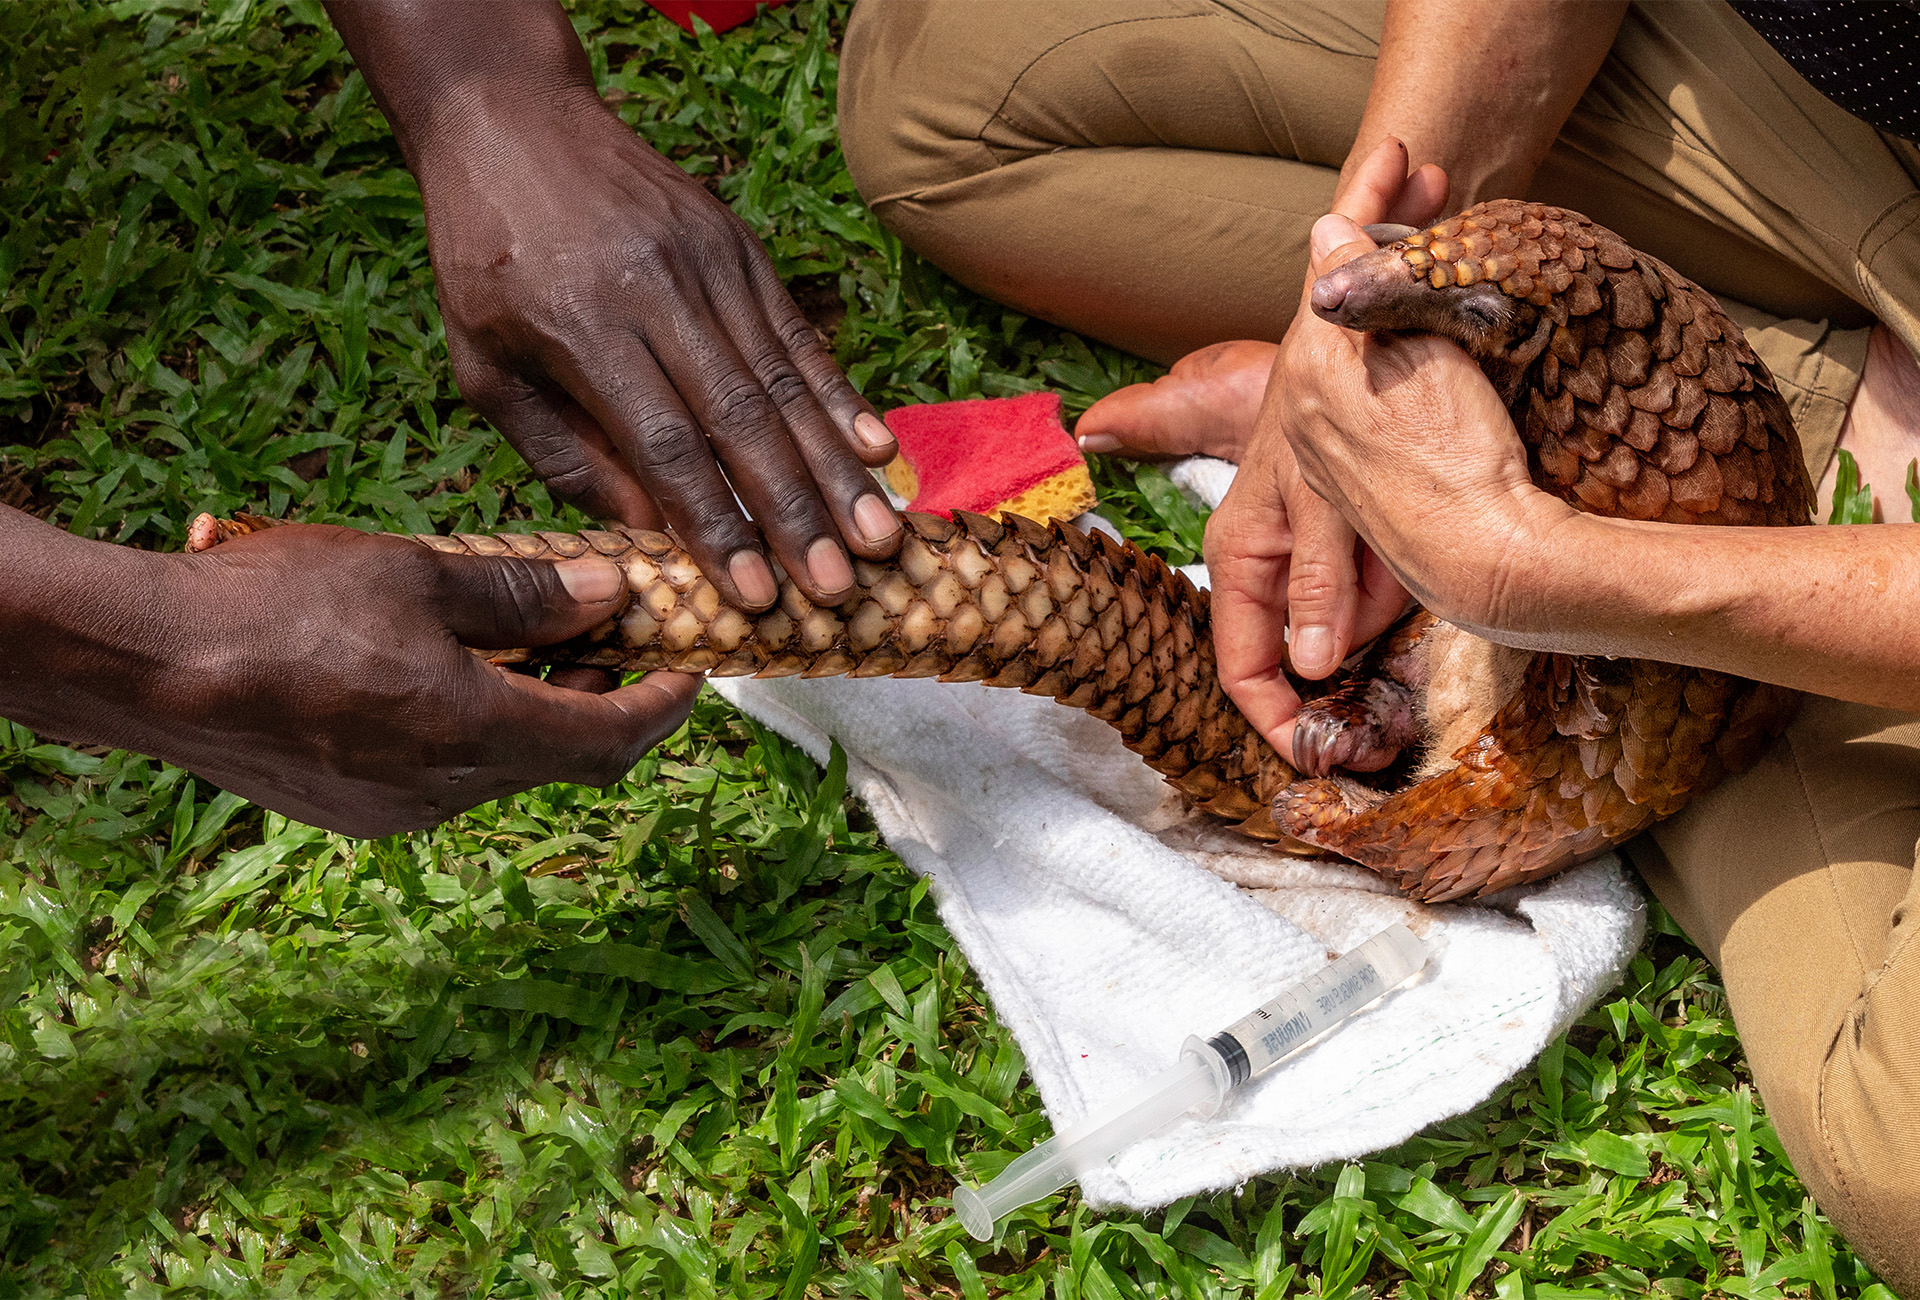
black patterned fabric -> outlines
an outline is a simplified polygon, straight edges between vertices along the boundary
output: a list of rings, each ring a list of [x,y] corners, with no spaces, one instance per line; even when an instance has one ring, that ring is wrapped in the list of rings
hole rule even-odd
[[[1735,10],[1812,85],[1837,105],[1880,130],[1920,142],[1920,0],[1730,0]]]

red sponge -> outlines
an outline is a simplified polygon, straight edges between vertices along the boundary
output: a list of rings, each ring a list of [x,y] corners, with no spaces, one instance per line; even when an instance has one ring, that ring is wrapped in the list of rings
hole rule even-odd
[[[748,22],[756,16],[761,0],[647,0],[651,7],[688,32],[693,33],[692,17],[697,16],[718,34]],[[784,4],[786,0],[766,0],[769,5]]]
[[[888,482],[898,494],[910,498],[909,509],[949,516],[956,508],[996,517],[1006,511],[1041,520],[1070,519],[1095,507],[1096,499],[1083,455],[1062,424],[1060,399],[1055,393],[1037,392],[1016,398],[974,400],[899,407],[884,418],[899,443],[900,455],[887,469]]]

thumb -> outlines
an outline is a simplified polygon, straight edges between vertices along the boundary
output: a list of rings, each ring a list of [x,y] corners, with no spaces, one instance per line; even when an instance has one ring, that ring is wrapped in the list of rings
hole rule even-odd
[[[1377,246],[1359,223],[1342,214],[1330,213],[1316,220],[1310,235],[1311,275],[1321,275],[1357,257],[1374,250]]]
[[[549,644],[585,633],[623,609],[628,589],[620,566],[596,555],[555,562],[510,556],[489,557],[434,553],[441,569],[434,597],[435,613],[463,644],[484,650]]]
[[[493,681],[508,693],[513,705],[502,716],[527,751],[553,755],[555,766],[542,780],[561,780],[601,787],[617,782],[645,751],[673,734],[685,720],[702,683],[700,678],[664,672],[651,673],[631,685],[605,694],[594,694],[554,686],[551,682],[493,669]]]

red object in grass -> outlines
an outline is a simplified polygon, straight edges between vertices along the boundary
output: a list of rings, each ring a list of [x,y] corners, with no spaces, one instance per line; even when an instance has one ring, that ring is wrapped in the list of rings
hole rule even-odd
[[[893,490],[910,499],[910,509],[948,516],[957,508],[994,516],[1003,509],[1041,520],[1072,519],[1097,504],[1084,458],[1062,423],[1059,395],[1038,391],[1017,398],[973,400],[908,406],[890,411],[884,419],[899,443],[900,455],[886,472]]]
[[[716,33],[724,32],[747,22],[757,16],[761,0],[647,0],[650,5],[688,33],[694,32],[692,18],[696,15]],[[770,8],[787,0],[765,0]]]

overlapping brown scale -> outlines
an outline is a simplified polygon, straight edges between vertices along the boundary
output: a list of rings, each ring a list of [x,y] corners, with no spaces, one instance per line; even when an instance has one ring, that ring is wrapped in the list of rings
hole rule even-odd
[[[1580,216],[1542,205],[1503,201],[1483,205],[1404,241],[1403,261],[1432,285],[1459,283],[1455,250],[1482,239],[1514,268],[1499,288],[1545,317],[1546,342],[1518,383],[1489,358],[1489,374],[1509,381],[1516,425],[1536,458],[1536,482],[1584,510],[1630,518],[1684,523],[1802,525],[1810,522],[1812,491],[1789,418],[1767,372],[1709,294]],[[1543,876],[1630,836],[1751,762],[1790,718],[1798,698],[1790,691],[1713,672],[1658,663],[1541,655],[1483,735],[1454,754],[1452,768],[1384,797],[1339,779],[1294,782],[1276,800],[1275,821],[1284,830],[1374,867],[1417,897],[1440,900],[1483,894]]]
[[[1115,726],[1124,742],[1200,806],[1262,838],[1281,838],[1267,811],[1272,796],[1294,775],[1225,697],[1215,669],[1207,598],[1162,561],[1113,538],[1010,516],[1004,524],[960,511],[957,523],[929,515],[907,514],[908,536],[897,558],[887,564],[855,563],[855,590],[836,608],[815,607],[782,575],[777,606],[756,617],[730,607],[668,534],[621,528],[577,534],[421,537],[420,543],[445,552],[558,558],[593,551],[617,560],[626,574],[631,599],[621,615],[571,643],[490,655],[498,664],[563,663],[635,671],[669,670],[718,676],[927,677],[1015,688],[1085,710]]]
[[[1468,261],[1469,249],[1485,248],[1513,271],[1498,281],[1504,293],[1545,312],[1555,323],[1545,355],[1535,364],[1529,401],[1515,416],[1539,462],[1541,485],[1584,510],[1632,518],[1682,523],[1783,525],[1808,522],[1813,485],[1798,465],[1798,442],[1769,375],[1710,294],[1574,212],[1516,201],[1496,200],[1405,239],[1402,260],[1432,284],[1471,284],[1486,274],[1485,256]],[[1725,464],[1695,466],[1696,451]]]
[[[1453,755],[1453,768],[1376,801],[1355,801],[1353,786],[1333,780],[1297,781],[1280,791],[1275,821],[1284,829],[1373,867],[1414,897],[1437,902],[1484,894],[1545,877],[1602,848],[1627,840],[1735,770],[1750,766],[1764,744],[1791,716],[1798,699],[1790,691],[1725,675],[1652,662],[1542,655],[1535,660],[1522,687],[1482,736]]]

